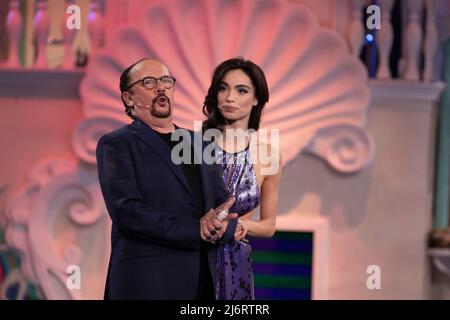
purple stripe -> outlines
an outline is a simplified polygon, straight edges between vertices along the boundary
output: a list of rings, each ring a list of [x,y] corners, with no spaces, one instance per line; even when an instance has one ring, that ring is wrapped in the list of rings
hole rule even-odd
[[[305,252],[309,253],[312,252],[312,245],[313,247],[312,241],[304,240],[286,240],[264,239],[260,238],[258,239],[252,238],[250,241],[251,245],[254,250],[263,250],[281,252]]]
[[[256,300],[264,299],[281,300],[311,300],[311,294],[310,290],[294,289],[269,288],[255,288],[255,296]]]

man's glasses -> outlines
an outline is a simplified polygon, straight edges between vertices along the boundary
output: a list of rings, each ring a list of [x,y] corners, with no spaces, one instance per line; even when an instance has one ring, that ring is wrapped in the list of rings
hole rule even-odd
[[[169,76],[164,76],[157,78],[149,76],[148,76],[136,81],[127,87],[124,91],[128,91],[131,87],[140,82],[142,82],[143,86],[147,89],[152,89],[156,87],[158,79],[162,84],[163,84],[164,88],[169,89],[173,87],[176,81],[175,77]]]

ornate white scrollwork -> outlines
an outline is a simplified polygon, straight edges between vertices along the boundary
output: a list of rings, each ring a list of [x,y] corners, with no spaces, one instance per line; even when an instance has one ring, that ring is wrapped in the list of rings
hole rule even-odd
[[[358,171],[370,164],[373,159],[374,145],[372,138],[363,130],[359,128],[350,126],[336,126],[321,130],[317,133],[313,140],[306,150],[322,158],[326,159],[329,164],[336,170],[345,173]]]
[[[7,203],[6,212],[8,219],[6,239],[9,245],[18,249],[22,254],[22,269],[28,280],[40,286],[47,299],[66,299],[99,298],[103,290],[104,279],[92,280],[98,278],[98,274],[105,274],[110,250],[105,250],[109,245],[109,233],[110,223],[105,211],[103,201],[94,170],[78,165],[74,162],[68,161],[51,160],[41,164],[32,172],[26,185]],[[81,289],[72,289],[66,286],[68,277],[67,268],[71,265],[76,265],[80,267]]]
[[[102,135],[112,131],[124,124],[124,120],[116,115],[109,115],[107,116],[93,116],[81,121],[75,129],[72,138],[72,145],[78,157],[85,162],[92,164],[96,164],[96,157],[95,153],[97,142]]]

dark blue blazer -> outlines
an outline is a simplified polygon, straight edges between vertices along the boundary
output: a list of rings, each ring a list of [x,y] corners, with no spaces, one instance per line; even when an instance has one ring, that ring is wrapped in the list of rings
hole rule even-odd
[[[194,211],[194,199],[188,184],[180,167],[172,162],[170,149],[157,133],[142,121],[136,119],[133,123],[105,135],[99,140],[96,152],[100,185],[108,212],[112,220],[111,253],[105,291],[105,299],[194,299],[198,282],[199,270],[200,234],[199,213]],[[220,176],[214,173],[211,166],[201,163],[200,168],[204,197],[204,207],[207,211],[225,201],[228,196]],[[211,275],[215,284],[215,245],[208,245],[208,257]],[[236,226],[235,220],[229,224],[221,243],[232,240]],[[188,140],[192,138],[194,133],[186,130]]]

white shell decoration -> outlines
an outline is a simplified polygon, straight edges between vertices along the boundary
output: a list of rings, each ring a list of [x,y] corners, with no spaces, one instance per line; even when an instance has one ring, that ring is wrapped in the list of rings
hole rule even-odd
[[[338,171],[347,172],[357,171],[369,164],[373,154],[373,142],[364,128],[370,99],[366,70],[358,58],[351,54],[342,37],[335,32],[321,27],[313,13],[302,5],[278,0],[251,1],[247,0],[220,0],[214,1],[188,0],[182,1],[154,1],[146,8],[143,19],[122,27],[91,60],[81,90],[86,118],[111,118],[126,123],[130,120],[125,116],[118,88],[120,74],[126,67],[143,57],[153,57],[165,63],[177,79],[175,98],[174,120],[178,125],[192,129],[194,120],[203,121],[202,103],[210,83],[210,77],[216,65],[228,58],[242,56],[260,65],[265,72],[269,84],[270,100],[264,111],[261,128],[280,129],[281,151],[285,163],[294,158],[301,150],[305,149],[327,160],[330,165]],[[353,161],[340,156],[342,144],[324,144],[332,149],[328,150],[320,144],[323,139],[312,140],[319,132],[323,135],[337,131],[342,135],[350,134],[344,149],[351,150]],[[83,159],[95,164],[95,156],[91,150],[84,153]]]

